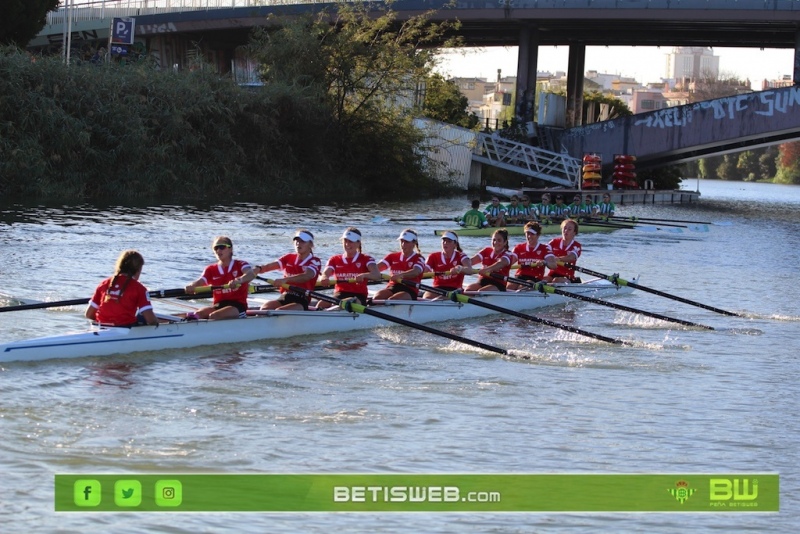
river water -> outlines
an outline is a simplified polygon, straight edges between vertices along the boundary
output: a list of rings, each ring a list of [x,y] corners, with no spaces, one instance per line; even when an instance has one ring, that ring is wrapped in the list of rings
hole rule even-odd
[[[677,232],[668,228],[581,235],[584,267],[629,279],[641,275],[640,284],[745,315],[733,318],[643,292],[624,297],[623,304],[712,326],[716,331],[692,329],[583,303],[539,311],[541,317],[637,343],[632,347],[613,346],[515,318],[493,317],[438,327],[515,351],[516,357],[500,357],[421,332],[391,328],[321,337],[77,360],[0,364],[1,531],[72,532],[218,532],[367,531],[470,532],[597,531],[673,532],[686,529],[790,532],[798,529],[800,463],[797,415],[800,374],[800,187],[700,181],[701,201],[690,205],[624,206],[618,214],[713,222]],[[776,514],[181,514],[155,513],[56,514],[53,510],[54,473],[129,473],[438,473],[617,473],[778,472],[781,476],[781,512]],[[380,258],[395,247],[397,233],[407,225],[419,230],[424,254],[439,248],[433,230],[447,223],[372,223],[373,217],[453,216],[467,210],[466,197],[416,202],[302,207],[250,205],[114,207],[78,206],[39,207],[5,206],[0,217],[0,291],[23,299],[56,300],[89,297],[98,281],[111,273],[118,251],[135,247],[147,258],[142,281],[151,289],[182,287],[213,260],[209,245],[216,234],[232,236],[237,256],[261,264],[289,251],[292,232],[301,225],[316,233],[316,253],[324,259],[339,251],[342,227],[353,223],[363,230],[365,251]],[[82,328],[82,308],[0,313],[1,342]],[[463,238],[465,251],[474,252],[488,243],[488,238]]]

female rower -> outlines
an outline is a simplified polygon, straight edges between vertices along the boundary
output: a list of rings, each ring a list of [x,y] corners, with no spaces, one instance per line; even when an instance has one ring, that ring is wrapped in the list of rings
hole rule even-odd
[[[85,312],[85,317],[98,323],[115,326],[153,325],[158,324],[158,320],[153,310],[147,290],[138,280],[141,274],[144,263],[144,259],[140,253],[134,250],[126,250],[121,253],[117,260],[115,267],[115,274],[101,282],[97,287],[91,300]]]
[[[398,238],[400,242],[401,251],[388,254],[376,265],[379,271],[389,269],[391,273],[388,286],[374,294],[373,300],[417,300],[419,289],[412,285],[402,284],[403,280],[419,284],[422,279],[422,274],[425,269],[425,261],[420,252],[417,233],[411,229],[404,229]]]
[[[510,268],[516,259],[509,250],[508,239],[508,231],[504,229],[497,229],[492,236],[492,246],[483,249],[470,259],[471,265],[482,264],[482,269],[478,270],[479,278],[478,282],[471,284],[464,288],[467,291],[506,291],[507,282],[502,279],[491,277],[492,272],[502,276],[509,276]],[[459,267],[458,272],[469,274],[475,274],[474,267],[467,268]]]
[[[579,230],[577,221],[570,219],[562,221],[561,226],[562,237],[551,240],[549,244],[552,249],[555,259],[560,264],[554,269],[550,269],[543,281],[550,282],[567,282],[580,283],[580,278],[576,277],[573,269],[568,268],[560,263],[568,263],[575,264],[580,256],[582,248],[580,243],[574,240]]]
[[[367,304],[368,291],[367,280],[380,280],[380,275],[376,262],[373,257],[362,253],[361,231],[354,227],[347,227],[342,236],[343,254],[333,256],[328,261],[319,281],[320,284],[326,287],[330,285],[330,277],[335,274],[336,280],[333,296],[338,299],[355,298],[363,305]],[[330,308],[332,304],[322,301],[318,303],[318,308]]]
[[[427,266],[434,272],[433,287],[449,291],[462,290],[464,274],[458,270],[459,266],[467,269],[471,268],[471,262],[469,258],[461,249],[457,234],[451,231],[445,231],[441,237],[441,251],[430,254],[426,261]],[[427,292],[422,297],[426,299],[435,299],[442,297],[436,293]]]
[[[520,267],[515,273],[515,277],[524,280],[538,282],[545,277],[545,265],[551,269],[555,269],[557,265],[554,254],[549,244],[538,243],[542,229],[538,222],[529,222],[524,227],[526,242],[516,245],[513,252]],[[520,284],[509,282],[507,289],[511,291],[523,288]]]
[[[233,258],[233,249],[232,240],[226,236],[219,236],[214,239],[212,248],[218,260],[216,263],[206,266],[200,278],[185,287],[187,294],[194,294],[197,288],[204,286],[213,286],[213,305],[202,308],[191,315],[187,314],[187,319],[209,319],[214,320],[242,318],[246,317],[248,290],[248,284],[256,275],[248,262]]]
[[[279,269],[283,271],[283,278],[276,279],[272,282],[276,287],[280,287],[281,295],[277,300],[271,300],[260,307],[265,310],[308,310],[311,298],[287,291],[282,285],[289,284],[311,291],[315,290],[317,280],[321,270],[321,260],[313,254],[313,234],[305,229],[299,229],[293,238],[293,242],[296,252],[286,254],[274,261],[260,266],[256,265],[253,269],[256,274]]]

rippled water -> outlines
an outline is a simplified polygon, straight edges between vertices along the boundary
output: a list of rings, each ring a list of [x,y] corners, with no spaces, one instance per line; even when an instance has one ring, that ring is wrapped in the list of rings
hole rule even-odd
[[[693,205],[624,206],[620,214],[713,222],[678,233],[667,228],[581,235],[584,267],[629,279],[641,274],[641,284],[745,315],[731,318],[640,291],[624,299],[623,304],[712,326],[716,332],[691,329],[584,303],[540,311],[542,317],[636,343],[633,347],[613,346],[514,318],[496,317],[436,326],[509,349],[518,357],[499,357],[420,332],[393,328],[320,337],[90,359],[0,365],[1,531],[125,532],[306,531],[597,531],[672,532],[688,528],[785,532],[798,529],[798,348],[800,336],[800,187],[703,181],[701,202]],[[781,474],[781,513],[764,515],[568,514],[55,514],[53,503],[53,473],[186,472],[256,473],[261,472],[579,472],[727,472],[777,472]],[[215,234],[231,235],[239,257],[261,264],[287,251],[294,228],[305,226],[317,235],[316,252],[324,259],[338,252],[342,227],[354,223],[365,233],[365,252],[381,257],[396,245],[395,238],[405,225],[420,230],[424,254],[439,248],[433,230],[447,223],[371,223],[373,217],[451,216],[466,210],[467,198],[401,204],[296,207],[262,205],[119,207],[5,207],[0,215],[0,291],[21,298],[51,300],[88,297],[99,280],[108,275],[121,248],[138,248],[147,260],[142,280],[151,289],[182,287],[213,259],[208,245]],[[0,342],[81,328],[82,308],[0,313]],[[485,245],[487,238],[464,238],[464,249],[470,253]]]

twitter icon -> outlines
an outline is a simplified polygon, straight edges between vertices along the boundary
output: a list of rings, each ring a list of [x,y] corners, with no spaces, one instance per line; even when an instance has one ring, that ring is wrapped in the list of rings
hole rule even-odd
[[[140,505],[142,501],[142,486],[140,481],[127,479],[128,480],[116,480],[114,488],[114,496],[115,504],[120,507],[136,507]]]

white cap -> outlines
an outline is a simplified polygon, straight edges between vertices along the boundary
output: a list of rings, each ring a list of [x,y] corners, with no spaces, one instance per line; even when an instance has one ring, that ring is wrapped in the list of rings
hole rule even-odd
[[[305,242],[313,242],[314,239],[312,234],[310,232],[304,231],[298,231],[294,237],[293,240],[298,239]]]
[[[415,233],[406,230],[402,232],[398,238],[398,240],[401,240],[411,242],[417,241],[418,237]]]
[[[458,243],[458,239],[457,235],[453,232],[449,231],[445,231],[442,235],[442,239],[449,239],[457,243]]]
[[[349,230],[346,230],[342,236],[342,238],[352,242],[360,242],[361,240],[361,235]]]

